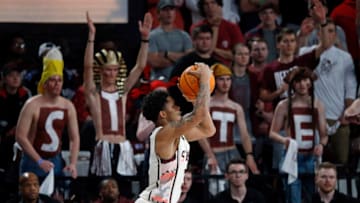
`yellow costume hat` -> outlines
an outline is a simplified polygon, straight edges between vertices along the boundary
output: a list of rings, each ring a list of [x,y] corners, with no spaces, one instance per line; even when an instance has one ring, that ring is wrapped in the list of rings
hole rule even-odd
[[[211,69],[213,72],[214,77],[224,76],[225,75],[230,75],[231,77],[232,73],[231,70],[226,66],[222,64],[218,63],[217,63],[213,65],[212,64]]]
[[[59,76],[63,77],[63,72],[64,64],[62,55],[58,48],[53,48],[48,51],[48,53],[44,56],[43,61],[43,70],[40,81],[39,80],[38,87],[38,92],[39,94],[43,94],[44,90],[43,85],[44,87],[45,82],[51,77],[55,75],[59,75]]]

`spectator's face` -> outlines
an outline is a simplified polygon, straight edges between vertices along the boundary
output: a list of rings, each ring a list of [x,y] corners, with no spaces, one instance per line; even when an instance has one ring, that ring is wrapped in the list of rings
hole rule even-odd
[[[264,42],[258,41],[254,41],[251,45],[251,57],[256,64],[260,64],[265,63],[268,56],[268,48],[266,43]]]
[[[222,76],[218,76],[215,78],[216,84],[216,88],[217,92],[224,93],[228,93],[230,90],[232,82],[231,76],[229,75],[226,75]]]
[[[160,23],[166,25],[173,24],[174,21],[176,16],[175,7],[168,6],[164,8],[159,11],[159,19]]]
[[[118,65],[106,65],[101,68],[102,76],[102,82],[106,84],[110,84],[111,85],[116,84],[116,80],[118,73],[119,69]]]
[[[101,199],[105,202],[112,202],[118,198],[119,194],[119,189],[117,183],[113,180],[107,180],[104,184],[101,189],[100,194]]]
[[[337,40],[336,27],[333,23],[329,23],[328,25],[322,28],[323,29],[325,30],[327,34],[326,37],[330,40],[328,41],[333,42],[330,44],[334,44],[336,41]],[[318,32],[318,36],[320,33],[321,32]]]
[[[294,85],[294,90],[296,94],[303,96],[309,95],[309,90],[311,86],[311,80],[308,78],[304,78],[298,81],[295,81],[293,87]]]
[[[192,183],[192,173],[190,172],[185,172],[184,179],[184,181],[181,187],[181,192],[184,193],[188,193],[191,187]]]
[[[26,45],[23,38],[19,37],[15,37],[17,38],[14,38],[12,43],[10,47],[10,51],[15,54],[20,55],[24,54],[26,50],[25,49]]]
[[[13,71],[9,73],[5,76],[5,80],[4,80],[7,87],[12,88],[16,88],[20,87],[21,83],[21,73],[17,71]]]
[[[296,43],[296,38],[295,34],[285,34],[277,45],[278,48],[280,53],[285,56],[293,56],[295,53],[297,44]]]
[[[19,188],[22,198],[28,202],[33,202],[38,199],[39,195],[39,184],[37,176],[33,174],[29,173],[26,173],[28,174],[20,178],[23,179],[22,183]]]
[[[237,46],[235,52],[234,59],[235,63],[240,65],[243,66],[247,66],[249,62],[250,58],[249,49],[245,46]]]
[[[207,17],[212,17],[220,15],[222,13],[222,9],[220,5],[219,6],[215,0],[204,0],[203,6],[206,18]]]
[[[194,46],[196,50],[197,51],[202,54],[209,53],[211,51],[212,43],[212,37],[211,33],[199,33],[195,39],[193,40]]]
[[[50,95],[57,96],[61,94],[63,84],[63,80],[61,76],[57,75],[55,75],[50,77],[49,77],[47,81],[46,81],[44,85],[44,89],[46,89],[46,90]]]
[[[264,25],[275,25],[276,23],[276,14],[272,8],[267,8],[269,9],[266,9],[259,13],[259,17],[261,21]]]
[[[226,179],[228,179],[231,185],[235,187],[240,187],[245,186],[246,181],[248,178],[248,173],[246,167],[242,164],[231,164],[226,174],[225,175]]]
[[[316,185],[318,186],[319,190],[326,194],[331,192],[335,190],[337,179],[336,171],[335,170],[330,168],[330,169],[323,168],[319,170],[318,173],[315,178],[316,178]]]

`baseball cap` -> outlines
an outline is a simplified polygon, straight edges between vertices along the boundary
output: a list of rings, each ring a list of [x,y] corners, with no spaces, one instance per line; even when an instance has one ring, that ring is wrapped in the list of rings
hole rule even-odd
[[[48,51],[53,48],[57,48],[60,49],[60,46],[56,46],[54,43],[50,42],[46,42],[42,43],[39,47],[38,56],[40,57],[47,51]]]
[[[3,78],[9,74],[14,71],[16,71],[20,73],[23,70],[14,62],[10,62],[6,64],[5,64],[2,69],[1,73],[2,77]]]
[[[160,10],[166,7],[174,7],[176,6],[173,0],[160,0],[157,6],[157,9]]]

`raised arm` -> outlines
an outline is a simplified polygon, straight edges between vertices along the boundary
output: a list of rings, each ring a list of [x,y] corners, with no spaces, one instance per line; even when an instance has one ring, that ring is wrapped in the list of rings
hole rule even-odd
[[[95,94],[96,92],[96,88],[95,83],[93,79],[93,66],[94,48],[94,44],[96,29],[92,20],[90,17],[88,12],[87,11],[86,15],[88,27],[89,28],[88,39],[85,52],[84,59],[84,72],[83,77],[85,92]]]
[[[100,140],[102,136],[101,115],[100,109],[97,104],[101,102],[96,100],[98,100],[96,86],[94,81],[93,66],[94,48],[94,44],[96,29],[92,20],[88,12],[86,14],[87,22],[89,30],[88,37],[88,41],[86,47],[84,58],[84,71],[83,75],[84,87],[84,91],[86,102],[89,108],[89,110],[93,119],[96,131],[96,140]]]
[[[153,20],[151,15],[149,12],[145,14],[143,22],[139,21],[138,23],[139,25],[139,29],[141,36],[141,44],[140,48],[135,65],[131,71],[127,79],[125,86],[125,94],[128,93],[137,81],[142,73],[146,65],[148,52],[149,44],[149,34],[151,30]]]
[[[199,84],[200,88],[196,99],[194,102],[194,107],[192,112],[186,115],[179,121],[169,123],[162,131],[167,135],[171,134],[173,135],[173,139],[178,137],[184,134],[188,140],[192,141],[196,140],[210,136],[211,132],[207,132],[206,134],[198,128],[199,124],[206,118],[208,117],[210,95],[209,86],[209,79],[211,74],[210,68],[206,65],[202,63],[198,63],[200,64],[196,64],[197,69],[190,72],[199,78]],[[213,134],[215,132],[211,130]]]
[[[326,14],[327,10],[322,4],[320,1],[321,0],[311,0],[314,5],[313,10],[313,19],[320,24],[320,43],[316,50],[315,55],[316,53],[316,58],[319,58],[322,53],[327,49],[336,43],[334,38],[329,36],[328,27],[328,25],[326,19]]]
[[[196,109],[197,110],[201,112],[201,120],[199,124],[188,133],[186,134],[186,138],[190,141],[194,141],[209,137],[214,135],[216,130],[211,116],[209,111],[210,107],[210,96],[209,83],[209,79],[212,74],[209,67],[203,63],[199,63],[198,66],[202,66],[203,70],[205,71],[204,75],[199,76],[200,78],[200,90],[198,94],[198,96],[194,104],[194,112],[193,110],[194,114]],[[209,76],[206,75],[209,74]]]

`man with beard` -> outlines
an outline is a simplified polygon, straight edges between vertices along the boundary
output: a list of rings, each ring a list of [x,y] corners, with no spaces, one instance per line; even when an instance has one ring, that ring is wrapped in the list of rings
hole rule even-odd
[[[20,196],[14,199],[8,201],[7,203],[58,203],[58,201],[54,200],[51,198],[45,195],[39,194],[39,182],[38,178],[34,173],[30,172],[25,172],[20,176],[19,181],[19,188]]]
[[[333,164],[329,162],[320,163],[316,170],[315,182],[318,187],[318,193],[314,194],[312,199],[312,203],[342,203],[346,202],[347,203],[359,203],[360,201],[339,192],[335,189],[337,184],[337,173],[336,166]]]
[[[125,197],[121,196],[119,191],[119,187],[115,179],[111,178],[103,180],[100,184],[100,189],[99,193],[100,199],[94,202],[95,203],[132,203],[135,201],[130,200]]]

